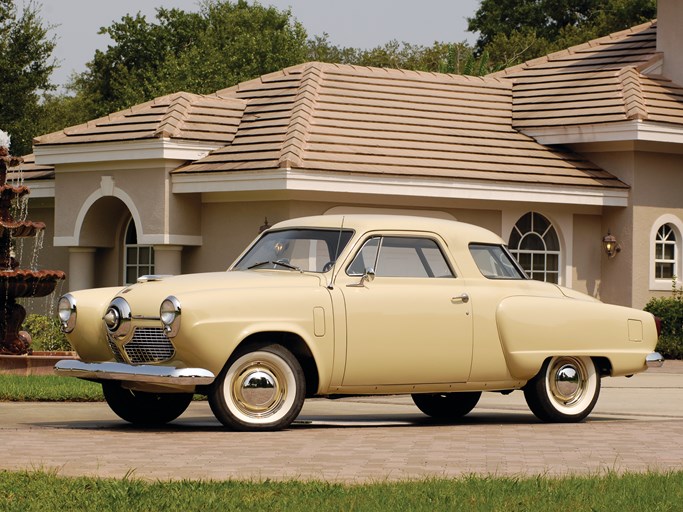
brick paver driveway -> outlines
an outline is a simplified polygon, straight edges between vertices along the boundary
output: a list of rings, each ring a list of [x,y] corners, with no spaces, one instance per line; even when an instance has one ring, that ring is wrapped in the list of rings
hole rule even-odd
[[[630,378],[603,379],[603,390],[595,411],[584,424],[540,424],[529,412],[520,391],[508,396],[485,394],[476,409],[459,425],[440,425],[432,423],[413,406],[409,397],[350,398],[334,401],[319,399],[307,401],[299,420],[288,431],[267,433],[237,433],[223,430],[204,402],[194,403],[179,420],[162,429],[146,430],[134,428],[114,416],[105,404],[0,403],[0,469],[50,469],[62,475],[86,475],[121,477],[127,474],[146,479],[318,479],[349,482],[375,481],[432,477],[449,477],[472,474],[515,475],[556,475],[678,469],[683,468],[683,445],[672,440],[683,439],[683,364],[667,362],[663,368]]]

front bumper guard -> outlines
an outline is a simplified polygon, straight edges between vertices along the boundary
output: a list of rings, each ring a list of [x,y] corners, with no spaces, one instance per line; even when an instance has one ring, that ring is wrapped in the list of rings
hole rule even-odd
[[[652,352],[646,356],[646,364],[648,368],[655,368],[662,367],[664,363],[664,357],[657,352]]]
[[[143,365],[134,365],[113,362],[89,363],[78,360],[59,360],[54,367],[54,372],[58,375],[94,380],[110,380],[140,382],[164,385],[205,385],[210,384],[215,380],[215,376],[211,371],[200,368],[179,368],[163,366]]]

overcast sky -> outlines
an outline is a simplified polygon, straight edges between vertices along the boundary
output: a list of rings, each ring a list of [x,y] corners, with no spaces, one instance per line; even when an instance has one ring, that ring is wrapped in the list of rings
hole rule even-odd
[[[467,18],[473,15],[479,4],[479,0],[261,0],[260,4],[276,6],[279,10],[291,7],[294,17],[302,23],[310,36],[328,33],[333,44],[340,46],[371,48],[385,43],[393,39],[428,46],[435,41],[458,42],[468,40],[472,44],[476,38],[473,34],[466,32]],[[57,36],[55,55],[61,65],[53,76],[53,82],[63,86],[72,72],[81,72],[85,70],[85,63],[91,59],[96,49],[105,49],[110,42],[108,37],[96,34],[100,27],[110,25],[125,15],[140,12],[146,15],[149,22],[155,20],[155,9],[162,5],[167,8],[175,7],[190,11],[198,11],[198,2],[194,0],[40,0],[42,16],[45,22],[55,26],[53,34]]]

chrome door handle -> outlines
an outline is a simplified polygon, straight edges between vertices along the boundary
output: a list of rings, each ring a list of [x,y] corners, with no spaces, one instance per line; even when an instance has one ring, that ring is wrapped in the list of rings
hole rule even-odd
[[[462,293],[462,294],[458,296],[452,297],[451,301],[455,303],[468,303],[470,299],[468,294],[464,293]]]

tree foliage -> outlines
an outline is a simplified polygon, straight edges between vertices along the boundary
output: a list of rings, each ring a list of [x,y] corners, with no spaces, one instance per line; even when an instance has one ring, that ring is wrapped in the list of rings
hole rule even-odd
[[[0,128],[9,133],[12,138],[12,152],[19,155],[29,153],[31,149],[31,141],[36,132],[36,123],[39,116],[41,91],[51,89],[49,78],[56,65],[52,55],[55,44],[54,39],[48,37],[49,27],[45,25],[39,15],[39,8],[32,3],[27,4],[20,13],[13,0],[0,0],[0,68],[2,72],[0,83]]]
[[[70,85],[71,89],[90,98],[93,105],[97,105],[97,116],[124,108],[160,95],[183,90],[199,93],[207,93],[304,61],[306,54],[306,33],[302,25],[292,17],[291,12],[239,0],[235,3],[221,0],[205,0],[196,14],[178,9],[157,9],[156,22],[149,22],[144,15],[126,16],[119,21],[100,30],[100,34],[108,35],[114,42],[106,51],[97,51],[86,72],[74,79]]]
[[[482,0],[479,8],[473,17],[468,19],[468,31],[480,33],[475,47],[477,54],[488,53],[493,68],[500,69],[639,24],[656,17],[656,0]]]
[[[308,41],[308,60],[335,63],[388,68],[396,68],[420,71],[478,75],[488,72],[488,67],[482,64],[486,62],[486,58],[475,58],[472,47],[464,42],[457,43],[435,42],[430,46],[417,45],[394,40],[371,49],[365,49],[334,46],[329,40],[329,35],[325,33],[321,36],[315,36]]]

